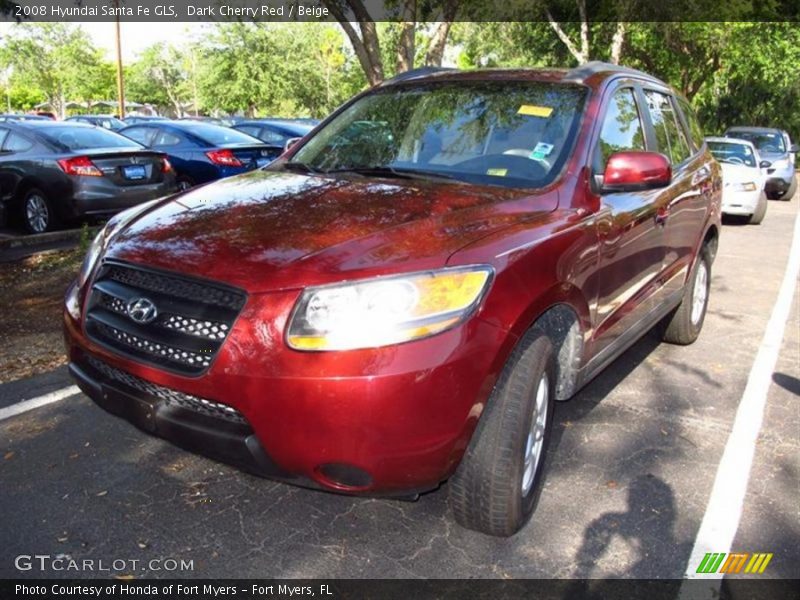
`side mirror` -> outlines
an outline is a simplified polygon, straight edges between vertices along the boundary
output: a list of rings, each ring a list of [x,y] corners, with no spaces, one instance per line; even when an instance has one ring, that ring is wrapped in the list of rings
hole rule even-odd
[[[762,160],[759,164],[759,168],[764,169],[766,169],[770,167],[772,163],[771,162],[766,160]]]
[[[284,147],[284,151],[288,151],[290,149],[295,145],[303,139],[300,137],[296,137],[294,138],[289,138],[285,143]]]
[[[796,144],[794,144],[790,147],[789,152],[792,153],[796,153],[800,152],[800,145]]]
[[[671,166],[668,160],[664,155],[653,152],[621,152],[610,155],[604,173],[601,193],[607,193],[637,191],[664,187],[670,184],[672,177]]]

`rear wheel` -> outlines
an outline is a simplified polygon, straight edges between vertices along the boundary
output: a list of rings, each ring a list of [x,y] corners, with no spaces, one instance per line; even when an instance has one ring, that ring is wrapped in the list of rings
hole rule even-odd
[[[190,178],[186,176],[181,176],[176,179],[176,183],[179,191],[185,191],[189,189],[194,186],[194,182]]]
[[[760,224],[765,216],[767,211],[768,201],[766,195],[762,192],[759,198],[759,200],[754,213],[750,216],[749,223],[752,224]]]
[[[54,229],[57,224],[57,218],[52,206],[52,204],[42,191],[36,188],[32,188],[25,193],[20,208],[22,225],[28,233],[43,233]]]
[[[711,262],[708,246],[704,246],[684,290],[684,295],[680,305],[667,320],[662,339],[667,342],[682,345],[687,345],[693,343],[699,335],[703,325],[707,309],[710,288]]]
[[[457,522],[465,527],[495,536],[509,536],[521,529],[533,512],[540,489],[544,462],[552,426],[555,373],[552,344],[544,332],[534,326],[525,336],[512,353],[491,396],[461,463],[450,481],[450,504]]]

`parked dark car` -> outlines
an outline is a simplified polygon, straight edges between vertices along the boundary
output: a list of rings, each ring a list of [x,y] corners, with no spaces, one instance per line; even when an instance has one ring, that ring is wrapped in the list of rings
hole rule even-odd
[[[126,126],[128,124],[111,115],[76,115],[67,118],[65,121],[72,122],[77,122],[84,123],[107,129],[114,131],[118,131]]]
[[[200,116],[191,116],[187,117],[182,117],[179,121],[188,121],[211,124],[224,127],[228,127],[232,125],[234,121],[227,119],[214,117]]]
[[[230,128],[192,121],[160,121],[154,123],[140,124],[124,128],[120,133],[148,147],[166,153],[175,168],[179,189],[187,189],[195,185],[238,174],[269,164],[273,151],[260,140]]]
[[[170,120],[166,117],[160,116],[136,115],[131,116],[127,116],[123,121],[126,126],[135,124],[156,122],[157,121],[166,121]]]
[[[573,70],[447,71],[392,80],[350,100],[319,129],[266,168],[120,214],[98,236],[66,300],[64,320],[71,375],[96,403],[151,433],[261,475],[309,487],[351,494],[414,497],[449,478],[450,503],[458,523],[490,534],[507,536],[521,528],[533,511],[541,484],[555,401],[568,399],[655,325],[666,342],[693,343],[703,327],[720,227],[721,177],[687,102],[662,82],[641,72],[592,62]],[[669,398],[657,399],[669,411]]]
[[[103,129],[83,124],[37,120],[33,121],[10,121],[0,124],[0,197],[6,214],[31,233],[40,233],[53,229],[61,222],[89,216],[108,216],[142,202],[167,195],[177,189],[171,165],[163,153],[151,151],[124,137]]]
[[[757,149],[761,159],[770,163],[765,170],[767,177],[765,189],[767,195],[770,199],[791,200],[797,188],[797,177],[795,171],[795,156],[800,149],[797,144],[792,144],[787,132],[776,128],[754,127],[737,127],[730,128],[725,132],[725,136],[750,141]]]
[[[26,114],[7,113],[5,114],[0,114],[0,122],[13,121],[52,121],[48,117]]]
[[[308,134],[315,126],[288,121],[262,120],[250,120],[238,123],[232,127],[236,129],[261,140],[266,144],[270,146],[273,150],[272,158],[277,158],[283,151],[286,146],[287,141],[291,139],[300,138]]]

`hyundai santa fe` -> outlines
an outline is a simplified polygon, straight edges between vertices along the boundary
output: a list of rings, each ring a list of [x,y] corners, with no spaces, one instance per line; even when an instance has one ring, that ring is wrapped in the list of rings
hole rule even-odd
[[[658,326],[666,341],[685,345],[696,340],[704,321],[720,223],[721,177],[688,104],[656,78],[625,68],[592,63],[570,70],[443,71],[402,75],[354,98],[268,167],[157,201],[117,216],[98,234],[66,299],[64,321],[71,373],[85,393],[106,410],[176,444],[263,476],[323,490],[374,496],[414,497],[447,481],[451,508],[459,524],[502,537],[520,530],[534,509],[552,428],[554,401],[568,399],[649,329]]]

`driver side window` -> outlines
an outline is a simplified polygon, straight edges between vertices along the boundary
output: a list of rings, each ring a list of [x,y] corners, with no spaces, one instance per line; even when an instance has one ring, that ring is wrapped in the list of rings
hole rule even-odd
[[[633,89],[629,88],[622,88],[614,93],[607,107],[599,139],[595,151],[593,163],[594,173],[599,175],[603,173],[609,157],[616,152],[629,151],[645,151],[645,145],[644,132]]]

